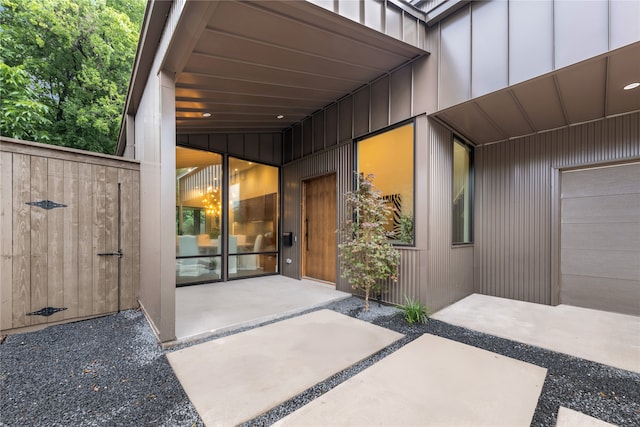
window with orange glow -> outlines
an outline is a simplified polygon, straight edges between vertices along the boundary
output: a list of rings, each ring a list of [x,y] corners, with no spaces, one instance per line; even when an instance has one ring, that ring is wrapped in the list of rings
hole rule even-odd
[[[222,199],[223,155],[181,147],[176,147],[176,285],[181,286],[193,283],[212,282],[221,279],[222,260],[219,241],[222,221]]]
[[[373,182],[377,189],[393,209],[387,228],[390,234],[390,240],[395,244],[414,245],[414,126],[412,122],[358,141],[357,146],[357,167],[359,173],[376,175]]]
[[[278,270],[279,175],[278,167],[196,149],[177,146],[176,151],[176,285],[181,286],[231,279],[276,274]]]

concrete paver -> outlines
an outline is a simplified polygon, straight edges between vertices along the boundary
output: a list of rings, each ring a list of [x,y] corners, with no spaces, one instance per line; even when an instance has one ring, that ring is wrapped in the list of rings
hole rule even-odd
[[[514,427],[530,425],[546,375],[546,369],[433,335],[425,334],[275,424],[281,426],[504,426]]]
[[[218,425],[222,426],[235,425],[249,420],[402,338],[402,334],[328,310],[320,310],[173,352],[167,355],[170,363],[187,394],[207,426]]]
[[[614,425],[598,419],[589,416],[580,412],[561,406],[559,409],[556,423],[556,427],[615,427]]]
[[[640,373],[640,317],[565,305],[549,306],[477,294],[473,294],[434,314],[433,318],[455,325],[574,356],[615,367]]]

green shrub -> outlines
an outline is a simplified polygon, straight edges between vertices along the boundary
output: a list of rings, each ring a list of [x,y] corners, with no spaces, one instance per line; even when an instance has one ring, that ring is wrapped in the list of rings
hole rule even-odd
[[[389,236],[385,228],[391,209],[381,196],[379,191],[373,187],[373,174],[364,175],[357,174],[358,182],[357,187],[354,191],[345,193],[344,197],[350,216],[342,224],[343,243],[339,244],[341,276],[350,282],[353,289],[363,290],[365,294],[365,311],[369,311],[369,296],[382,293],[389,280],[397,281],[398,266],[400,259],[400,254],[388,240]]]
[[[409,298],[405,295],[406,304],[398,306],[403,310],[405,318],[409,324],[418,323],[427,323],[428,319],[428,308],[420,303],[419,301]]]

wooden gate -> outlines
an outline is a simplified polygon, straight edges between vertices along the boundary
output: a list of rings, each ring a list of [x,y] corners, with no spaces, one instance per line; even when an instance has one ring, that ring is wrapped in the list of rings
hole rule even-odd
[[[139,164],[117,158],[38,144],[2,139],[0,154],[1,195],[0,218],[0,329],[4,331],[41,324],[95,316],[137,306],[139,274]]]

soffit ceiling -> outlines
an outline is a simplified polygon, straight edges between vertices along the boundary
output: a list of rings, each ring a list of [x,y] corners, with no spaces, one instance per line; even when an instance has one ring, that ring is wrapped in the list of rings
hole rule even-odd
[[[438,112],[433,115],[473,143],[480,145],[559,128],[640,110],[640,88],[626,91],[622,89],[627,84],[640,81],[640,43],[635,43],[606,54],[508,88]]]
[[[176,169],[196,167],[205,167],[214,164],[222,164],[222,156],[214,153],[204,153],[200,151],[187,149],[182,147],[176,147]]]
[[[176,125],[178,133],[253,131],[280,131],[375,79],[426,52],[361,25],[307,2],[267,1],[241,1],[199,2],[188,2],[176,29],[176,36],[164,61],[164,68],[176,72]],[[203,112],[211,112],[211,118],[202,118]]]

